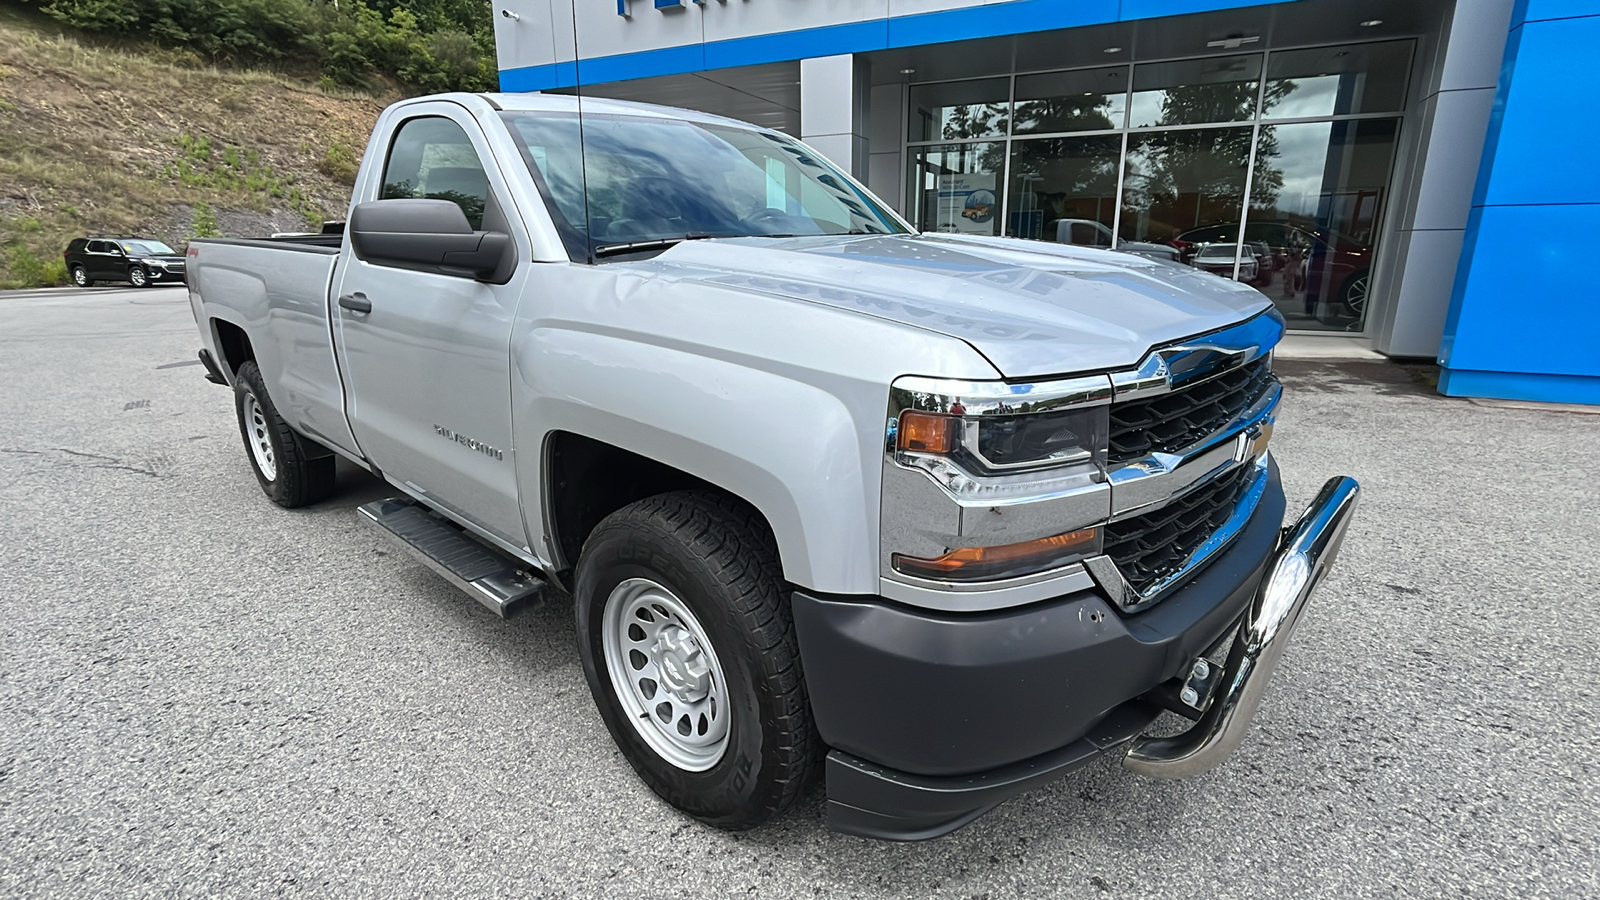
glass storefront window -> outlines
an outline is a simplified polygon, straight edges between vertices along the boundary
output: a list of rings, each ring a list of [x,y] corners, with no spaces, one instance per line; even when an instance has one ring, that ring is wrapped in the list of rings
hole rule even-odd
[[[1015,141],[1012,145],[1006,233],[1014,236],[1090,246],[1111,247],[1115,213],[1119,162],[1122,140],[1118,134],[1067,138],[1041,138]]]
[[[910,95],[909,137],[911,141],[955,140],[1005,135],[1007,131],[1010,88],[1009,77],[941,83],[913,86]]]
[[[1407,91],[1414,41],[1400,40],[1055,71],[911,86],[908,214],[924,231],[991,234],[1116,249],[1180,262],[1252,285],[1274,300],[1294,330],[1361,331],[1366,325],[1366,300]]]
[[[1017,76],[1013,120],[1013,134],[1039,134],[1119,129],[1124,125],[1128,82],[1126,65],[1106,68]]]
[[[1397,41],[1383,43],[1277,52],[1272,55],[1268,65],[1263,107],[1263,118],[1296,118],[1368,113],[1397,112],[1403,108],[1411,53],[1411,41]]]
[[[1126,241],[1169,244],[1180,249],[1183,261],[1232,277],[1233,250],[1244,196],[1252,130],[1249,126],[1142,133],[1129,136],[1122,204],[1121,237]],[[1226,259],[1216,256],[1216,249],[1201,255],[1207,244],[1228,244]]]
[[[921,231],[930,232],[995,235],[1000,233],[1001,212],[999,182],[1004,164],[1005,142],[983,142],[922,147],[914,149],[911,168],[911,218]]]
[[[1262,61],[1260,53],[1169,62],[1142,64],[1134,66],[1133,89],[1129,121],[1130,127],[1143,127],[1236,122],[1254,119]]]
[[[1266,244],[1281,267],[1262,290],[1279,306],[1291,329],[1360,331],[1364,325],[1367,295],[1378,230],[1393,162],[1400,120],[1387,118],[1261,126],[1245,238]]]

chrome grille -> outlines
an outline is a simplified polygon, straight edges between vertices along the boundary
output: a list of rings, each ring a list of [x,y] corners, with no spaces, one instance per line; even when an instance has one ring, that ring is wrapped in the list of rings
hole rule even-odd
[[[1108,524],[1104,530],[1104,554],[1114,561],[1126,581],[1141,593],[1181,568],[1205,541],[1227,521],[1250,483],[1249,473],[1254,466],[1240,465],[1150,513]]]
[[[1182,450],[1219,431],[1262,396],[1274,382],[1267,358],[1263,357],[1236,369],[1151,397],[1113,403],[1110,409],[1109,464],[1113,466],[1134,461],[1155,452],[1173,453]]]

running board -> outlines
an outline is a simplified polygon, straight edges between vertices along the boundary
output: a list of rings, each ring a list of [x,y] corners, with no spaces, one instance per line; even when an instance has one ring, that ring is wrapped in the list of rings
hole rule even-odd
[[[430,512],[427,508],[408,498],[394,498],[365,504],[357,508],[361,518],[375,530],[503,618],[508,617],[519,607],[531,604],[541,598],[546,582],[530,572],[525,564],[485,545],[454,523]]]

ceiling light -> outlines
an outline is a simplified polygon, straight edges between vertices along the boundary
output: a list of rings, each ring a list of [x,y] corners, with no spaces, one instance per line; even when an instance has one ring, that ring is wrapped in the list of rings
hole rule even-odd
[[[1115,46],[1105,48],[1103,52],[1109,54],[1121,52],[1123,48]]]
[[[910,75],[916,72],[916,68],[903,68],[899,70],[900,74],[906,75]]]
[[[1259,41],[1259,36],[1240,36],[1236,35],[1222,39],[1207,42],[1206,46],[1212,48],[1236,49],[1242,45],[1254,43]]]
[[[1370,19],[1359,22],[1359,27],[1374,27],[1383,24],[1384,20],[1380,19]]]

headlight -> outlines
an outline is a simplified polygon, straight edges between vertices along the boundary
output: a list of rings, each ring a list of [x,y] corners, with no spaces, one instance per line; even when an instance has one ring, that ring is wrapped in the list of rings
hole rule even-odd
[[[945,455],[975,475],[1079,465],[1104,470],[1108,446],[1110,383],[1103,375],[1038,384],[1016,385],[988,382],[950,382],[918,378],[898,379],[892,393],[891,406],[898,414],[889,424],[890,449],[899,453]]]
[[[1109,406],[1102,405],[1090,409],[987,417],[969,424],[968,431],[974,433],[976,456],[993,469],[1041,465],[1062,465],[1085,462],[1104,463],[1107,446]]]
[[[978,584],[1047,573],[1100,553],[1105,539],[1097,524],[1106,514],[1110,379],[1102,375],[1027,384],[951,381],[918,377],[898,378],[892,387],[886,437],[886,495],[897,490],[910,518],[894,526],[904,533],[888,545],[885,562],[894,572],[925,583]],[[1059,516],[1021,528],[1010,542],[984,541],[982,524],[972,531],[968,516],[994,513],[1048,496]],[[949,499],[917,494],[916,471],[931,481]],[[956,522],[940,518],[949,510]],[[905,483],[898,472],[915,480]]]

